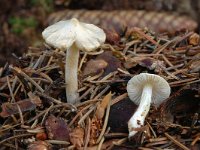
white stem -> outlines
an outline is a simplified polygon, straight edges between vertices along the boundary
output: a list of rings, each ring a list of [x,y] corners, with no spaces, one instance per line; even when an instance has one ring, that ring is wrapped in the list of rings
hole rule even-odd
[[[66,90],[66,92],[67,102],[73,104],[74,104],[78,102],[77,99],[79,97],[78,94],[78,78],[77,74],[78,68],[79,52],[78,48],[74,45],[73,44],[71,48],[66,51],[66,56],[65,73]]]
[[[129,133],[129,137],[132,137],[133,136],[138,132],[137,128],[143,127],[145,118],[149,111],[151,102],[152,90],[152,86],[150,85],[145,85],[143,89],[142,95],[141,97],[141,101],[138,108],[134,114],[130,119],[128,123]]]

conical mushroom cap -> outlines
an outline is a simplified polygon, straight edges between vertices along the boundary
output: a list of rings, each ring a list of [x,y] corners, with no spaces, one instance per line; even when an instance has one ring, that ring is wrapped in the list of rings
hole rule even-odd
[[[66,49],[70,48],[74,43],[76,47],[84,51],[90,51],[94,50],[99,47],[99,46],[105,42],[106,36],[103,30],[96,26],[92,24],[88,24],[80,22],[76,19],[74,18],[70,19],[72,20],[60,21],[46,28],[42,33],[42,35],[46,42],[47,43],[57,48],[62,49]]]
[[[152,101],[151,102],[156,105],[158,106],[159,105],[166,99],[169,97],[170,93],[170,87],[167,81],[163,78],[157,75],[146,73],[142,73],[140,74],[135,76],[131,79],[129,81],[127,85],[127,90],[129,98],[136,104],[139,105],[140,103],[141,98],[144,86],[147,85],[151,85],[152,87],[152,98],[151,96]]]

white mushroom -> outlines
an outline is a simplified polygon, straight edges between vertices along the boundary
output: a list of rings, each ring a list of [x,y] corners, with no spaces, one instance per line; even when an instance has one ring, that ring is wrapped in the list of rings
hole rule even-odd
[[[60,49],[67,50],[66,53],[65,75],[67,101],[72,104],[78,103],[77,102],[78,94],[77,89],[78,91],[78,82],[77,75],[79,55],[79,50],[84,50],[82,51],[88,52],[97,49],[100,45],[104,43],[106,37],[104,31],[98,27],[92,24],[88,24],[80,22],[77,19],[73,18],[71,20],[61,21],[58,22],[46,28],[42,33],[42,35],[46,42],[47,43],[55,47]]]
[[[152,103],[157,106],[159,106],[163,101],[169,97],[170,93],[170,87],[167,81],[163,78],[157,75],[146,73],[142,73],[140,74],[135,76],[130,80],[129,81],[127,86],[127,90],[129,98],[136,104],[139,105],[139,106],[134,114],[130,119],[128,123],[129,133],[129,137],[135,136],[134,135],[138,132],[137,128],[143,127],[145,118],[148,113],[150,108],[150,104]]]

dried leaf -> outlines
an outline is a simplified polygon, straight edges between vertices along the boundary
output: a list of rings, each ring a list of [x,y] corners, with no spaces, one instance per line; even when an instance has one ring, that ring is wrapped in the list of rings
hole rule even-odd
[[[84,75],[95,75],[101,72],[101,71],[105,71],[104,72],[102,76],[105,76],[110,73],[115,71],[119,68],[122,68],[121,63],[121,62],[118,58],[114,56],[113,52],[107,51],[103,53],[96,57],[96,59],[91,60],[87,62],[83,72]]]
[[[104,73],[103,76],[105,76],[110,73],[116,71],[117,71],[118,68],[122,68],[121,62],[113,53],[115,52],[107,51],[103,53],[96,57],[98,58],[95,59],[99,60],[97,59],[101,59],[108,63],[108,66],[104,69]]]
[[[198,61],[193,61],[190,65],[189,67],[190,71],[190,73],[199,72],[200,72],[200,60],[196,60]]]
[[[35,95],[31,92],[29,92],[28,95],[31,100],[34,104],[37,104],[35,105],[40,107],[42,104],[40,97]]]
[[[101,71],[107,67],[108,63],[105,61],[101,59],[97,60],[91,59],[91,60],[87,62],[85,69],[84,67],[83,75],[85,76],[97,74],[101,72]]]
[[[105,110],[108,104],[111,99],[112,95],[110,91],[103,99],[99,105],[98,104],[97,109],[95,114],[100,121],[104,116],[105,112]]]
[[[29,99],[25,99],[20,101],[19,101],[15,103],[9,103],[7,102],[2,104],[1,106],[2,112],[0,114],[1,117],[6,117],[16,114],[20,113],[19,112],[17,105],[18,105],[21,111],[23,112],[32,110],[36,108],[37,104],[33,101]]]
[[[112,30],[104,29],[104,31],[106,34],[106,41],[111,44],[118,44],[120,40],[120,36],[119,35],[114,29]]]
[[[98,117],[94,116],[91,121],[92,122],[91,125],[90,136],[89,145],[93,145],[97,143],[96,142],[100,134],[102,127],[102,120],[97,119],[97,118]]]
[[[62,118],[58,118],[52,115],[50,116],[49,116],[45,122],[45,126],[47,131],[48,137],[49,139],[58,140],[65,141],[69,141],[69,130],[67,124]]]
[[[38,133],[36,135],[36,139],[41,140],[43,141],[47,139],[47,134],[43,132]]]
[[[80,127],[77,127],[74,129],[73,130],[70,134],[70,140],[73,145],[78,149],[82,147],[84,143],[84,129]]]
[[[199,34],[195,33],[193,33],[189,38],[189,44],[194,45],[192,46],[197,46],[198,45],[200,41],[200,37]]]
[[[49,144],[43,141],[36,141],[32,143],[28,146],[28,150],[51,150],[51,148]]]

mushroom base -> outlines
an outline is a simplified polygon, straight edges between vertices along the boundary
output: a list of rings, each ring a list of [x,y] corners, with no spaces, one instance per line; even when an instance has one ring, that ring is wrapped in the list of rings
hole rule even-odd
[[[144,86],[142,93],[141,100],[140,104],[138,108],[134,114],[130,119],[128,123],[129,133],[129,137],[130,137],[134,136],[138,131],[140,127],[141,128],[144,124],[144,122],[145,118],[149,111],[151,102],[152,90],[152,86],[147,84],[147,85]]]

